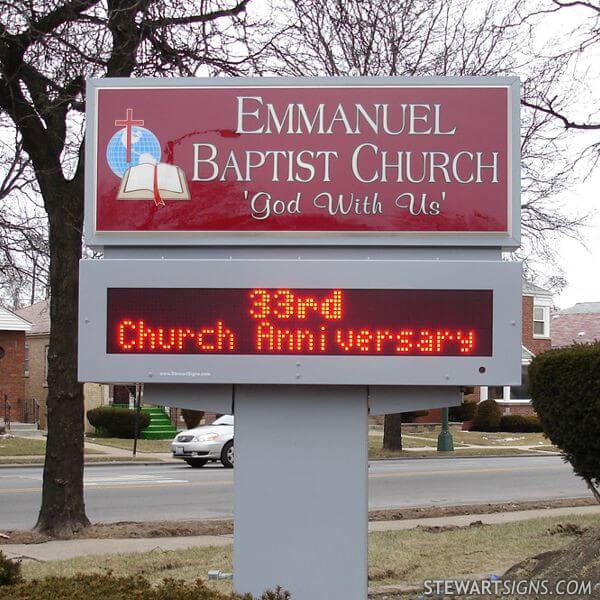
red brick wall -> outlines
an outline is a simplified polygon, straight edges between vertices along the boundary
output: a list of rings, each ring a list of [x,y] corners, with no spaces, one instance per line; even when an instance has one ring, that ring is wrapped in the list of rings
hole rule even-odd
[[[415,417],[412,422],[419,423],[440,423],[442,418],[442,409],[430,409],[427,415],[423,416]],[[424,410],[427,408],[425,407],[422,409]]]
[[[0,359],[0,415],[6,419],[4,398],[6,394],[12,406],[10,416],[11,421],[22,421],[23,403],[21,402],[25,397],[25,383],[24,370],[25,348],[25,332],[4,331],[0,331],[0,347],[4,349],[5,353],[4,357]]]
[[[534,298],[531,296],[523,296],[522,299],[523,321],[523,327],[522,338],[524,346],[536,355],[545,352],[551,348],[551,339],[541,339],[533,337],[533,302]]]
[[[500,404],[503,414],[512,415],[520,415],[531,416],[536,415],[535,411],[531,405],[506,405]]]

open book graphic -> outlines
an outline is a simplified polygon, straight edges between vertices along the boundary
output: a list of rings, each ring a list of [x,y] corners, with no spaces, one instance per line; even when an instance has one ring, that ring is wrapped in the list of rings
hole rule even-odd
[[[152,164],[144,163],[129,168],[124,174],[117,197],[121,200],[136,199],[154,199],[156,204],[164,204],[163,200],[190,200],[190,194],[185,175],[179,167],[165,163]]]

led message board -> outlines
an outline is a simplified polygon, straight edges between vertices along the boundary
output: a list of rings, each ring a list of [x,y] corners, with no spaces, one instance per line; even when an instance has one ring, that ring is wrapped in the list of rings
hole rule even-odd
[[[518,82],[516,78],[367,78],[143,79],[92,79],[88,84],[85,235],[88,244],[311,244],[487,245],[516,246],[519,238],[519,177]]]
[[[401,385],[508,385],[520,379],[520,264],[495,261],[298,260],[212,259],[106,259],[81,261],[80,272],[79,377],[85,381],[112,382],[233,383],[287,383]]]
[[[492,356],[492,290],[417,290],[248,288],[177,288],[173,289],[109,288],[107,302],[107,354],[284,354],[404,356]]]

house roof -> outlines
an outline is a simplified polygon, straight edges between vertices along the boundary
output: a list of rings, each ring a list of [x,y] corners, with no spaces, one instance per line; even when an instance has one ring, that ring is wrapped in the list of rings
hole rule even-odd
[[[600,302],[585,302],[583,303],[578,303],[571,307],[561,310],[559,314],[582,314],[593,313],[600,314]]]
[[[32,325],[31,329],[28,333],[32,334],[42,334],[50,332],[50,305],[49,300],[42,300],[30,306],[18,310],[16,314],[29,321]]]
[[[530,350],[523,345],[522,346],[522,362],[531,362],[531,361],[535,356],[535,354]]]
[[[522,286],[522,291],[524,295],[546,296],[551,298],[553,294],[551,291],[543,288],[534,284],[523,277]]]
[[[591,302],[587,303],[579,303],[572,307],[565,309],[553,314],[551,323],[552,333],[552,347],[561,347],[571,345],[576,342],[581,343],[589,343],[600,339],[600,302]]]
[[[24,318],[7,309],[0,306],[0,330],[5,331],[21,331],[28,332],[32,329],[32,324]]]

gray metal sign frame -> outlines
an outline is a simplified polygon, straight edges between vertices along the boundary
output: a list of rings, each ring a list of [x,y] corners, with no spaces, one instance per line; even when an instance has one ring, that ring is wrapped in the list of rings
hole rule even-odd
[[[388,385],[506,385],[521,383],[521,350],[521,263],[490,261],[317,260],[238,259],[226,260],[195,259],[191,260],[82,260],[80,266],[79,381],[96,382],[279,384]],[[493,352],[491,357],[388,356],[242,355],[140,355],[106,354],[107,287],[169,288],[192,287],[267,287],[389,289],[493,289]]]
[[[241,246],[245,245],[284,246],[314,245],[327,246],[453,246],[518,248],[520,244],[520,102],[519,81],[518,77],[321,77],[265,78],[127,78],[89,79],[87,83],[86,109],[86,171],[84,237],[86,244],[92,247],[115,246],[197,246],[210,245]],[[302,232],[298,231],[266,232],[160,232],[117,232],[97,231],[95,226],[96,204],[97,123],[98,91],[103,89],[180,88],[227,88],[232,87],[272,88],[307,87],[363,87],[404,88],[455,87],[459,88],[502,87],[508,90],[508,209],[508,233],[456,232]]]

